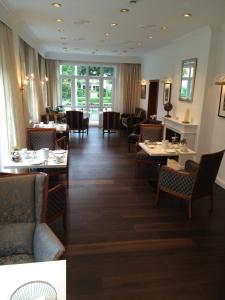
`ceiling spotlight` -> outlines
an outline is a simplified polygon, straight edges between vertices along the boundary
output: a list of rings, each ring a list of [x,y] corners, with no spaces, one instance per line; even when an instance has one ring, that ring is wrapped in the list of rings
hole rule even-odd
[[[53,2],[51,5],[55,8],[59,8],[62,7],[62,4],[57,2]]]
[[[108,37],[109,35],[110,37],[110,33],[107,32],[103,34]]]
[[[148,39],[152,39],[154,37],[152,35],[148,35],[147,37]]]
[[[56,31],[60,32],[64,32],[64,29],[59,29]]]
[[[63,23],[65,21],[61,18],[57,18],[55,21],[59,23]]]
[[[120,12],[125,13],[129,12],[129,9],[127,9],[123,8],[125,9],[120,9]]]
[[[138,46],[142,46],[144,44],[142,42],[138,42],[137,44]]]
[[[111,27],[119,26],[118,25],[118,23],[111,23]]]
[[[190,13],[183,13],[182,15],[183,17],[187,17],[187,18],[192,16],[192,14]]]
[[[168,26],[163,26],[162,25],[161,30],[167,30],[168,28]]]

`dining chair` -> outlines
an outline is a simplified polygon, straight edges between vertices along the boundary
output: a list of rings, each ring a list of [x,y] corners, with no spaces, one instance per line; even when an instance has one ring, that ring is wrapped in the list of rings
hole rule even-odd
[[[67,141],[68,141],[67,137],[65,135],[61,137],[58,139],[56,139],[56,129],[54,128],[27,128],[27,149],[36,151],[42,148],[47,148],[50,150],[62,149],[66,150],[68,147]],[[44,171],[45,172],[50,176],[50,185],[55,184],[55,180],[53,179],[59,178],[60,175],[65,174],[66,176],[66,184],[68,187],[68,176],[69,156],[69,152],[68,150],[67,161],[67,167],[65,168],[41,168],[40,171]]]
[[[143,142],[146,140],[153,142],[161,141],[163,137],[163,125],[161,124],[140,124],[140,129],[139,142]],[[136,160],[136,168],[143,164],[152,164],[157,165],[161,164],[162,158],[163,157],[157,156],[153,157],[148,154],[142,149],[141,150],[139,146],[137,147]]]
[[[118,112],[109,111],[105,111],[104,113],[103,111],[103,138],[105,133],[119,132],[120,134],[120,113]]]
[[[209,197],[210,203],[210,211],[213,212],[213,190],[214,184],[225,150],[223,150],[218,152],[207,154],[202,155],[199,163],[192,160],[187,160],[185,164],[185,168],[182,170],[175,170],[167,166],[162,166],[160,172],[158,183],[156,201],[157,205],[160,197],[160,192],[162,191],[172,195],[180,199],[188,201],[188,216],[190,220],[192,217],[192,205],[194,200],[207,196]]]
[[[47,261],[60,259],[63,255],[65,251],[65,248],[50,228],[46,223],[47,200],[48,194],[48,176],[42,173],[30,174],[5,174],[0,175],[0,230],[0,265],[11,264],[35,262]]]
[[[58,138],[56,136],[56,129],[54,128],[27,128],[27,135],[26,133],[27,141],[27,149],[30,150],[38,150],[42,148],[49,148],[49,150],[62,149],[67,149],[68,147],[68,143],[66,135],[64,135]]]

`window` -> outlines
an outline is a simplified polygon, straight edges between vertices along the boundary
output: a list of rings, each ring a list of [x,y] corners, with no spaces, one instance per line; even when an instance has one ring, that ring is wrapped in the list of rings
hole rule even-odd
[[[61,104],[68,109],[72,107],[72,108],[85,111],[91,115],[90,121],[98,120],[98,115],[100,111],[112,109],[113,97],[114,80],[114,76],[115,72],[114,67],[110,66],[106,66],[86,65],[82,64],[78,65],[65,64],[61,64],[59,68],[60,68],[60,78]]]

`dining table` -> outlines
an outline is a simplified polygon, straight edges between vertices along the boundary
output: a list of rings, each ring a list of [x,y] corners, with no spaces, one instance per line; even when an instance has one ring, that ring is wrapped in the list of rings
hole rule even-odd
[[[3,168],[6,169],[18,169],[16,170],[26,169],[30,170],[43,168],[44,169],[52,169],[56,168],[59,169],[63,169],[68,167],[68,150],[55,150],[49,151],[49,154],[47,159],[42,157],[41,154],[40,150],[36,151],[27,151],[24,155],[20,150],[19,153],[19,160],[14,162],[12,154],[7,160],[3,161]]]

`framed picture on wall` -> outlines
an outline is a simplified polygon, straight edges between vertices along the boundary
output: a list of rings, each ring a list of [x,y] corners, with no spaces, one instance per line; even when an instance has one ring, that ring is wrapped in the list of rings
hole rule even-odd
[[[146,84],[142,84],[141,87],[141,99],[145,99],[146,97]]]
[[[225,117],[225,85],[222,85],[221,88],[220,101],[218,113],[218,116],[223,117]]]
[[[171,91],[171,83],[165,83],[164,86],[163,102],[163,106],[164,105],[168,103],[170,103]]]

